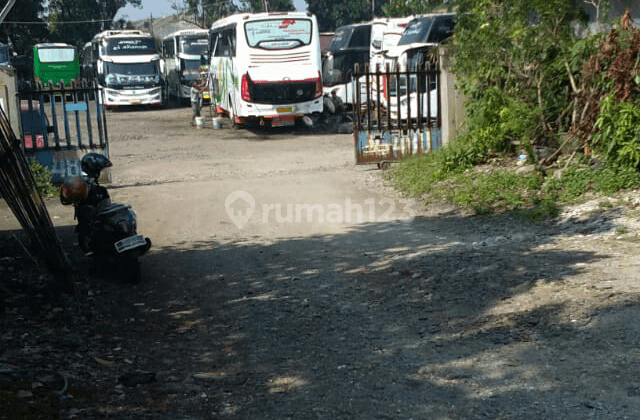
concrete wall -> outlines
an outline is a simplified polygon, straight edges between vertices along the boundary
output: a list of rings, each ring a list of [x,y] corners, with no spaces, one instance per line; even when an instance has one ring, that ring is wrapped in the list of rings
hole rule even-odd
[[[20,135],[20,130],[19,113],[16,100],[17,86],[17,77],[15,69],[12,67],[0,66],[0,104],[10,123],[14,133],[18,138]]]
[[[449,66],[449,58],[446,51],[446,47],[439,47],[440,79],[441,99],[442,137],[443,145],[446,145],[464,132],[465,122],[466,117],[465,104],[466,99],[462,92],[456,88],[456,79]]]

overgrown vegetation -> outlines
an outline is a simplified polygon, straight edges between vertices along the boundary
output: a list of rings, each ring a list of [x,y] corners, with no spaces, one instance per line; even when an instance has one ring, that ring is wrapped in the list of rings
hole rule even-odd
[[[49,169],[38,162],[34,160],[29,165],[35,181],[37,189],[41,196],[45,197],[47,196],[51,196],[57,193],[57,188],[52,184],[51,179],[52,181],[51,173]]]
[[[560,204],[575,201],[589,192],[608,194],[640,184],[640,29],[632,27],[630,13],[625,13],[610,32],[586,37],[577,37],[577,28],[584,24],[586,18],[571,0],[459,0],[456,28],[452,46],[454,71],[467,98],[467,133],[430,156],[417,157],[404,162],[394,173],[397,184],[411,194],[449,202],[473,209],[478,213],[515,212],[537,219],[556,215]],[[487,164],[497,156],[513,157],[523,152],[538,169],[525,175]],[[552,151],[538,158],[535,153],[540,149]],[[483,164],[484,172],[471,168]]]

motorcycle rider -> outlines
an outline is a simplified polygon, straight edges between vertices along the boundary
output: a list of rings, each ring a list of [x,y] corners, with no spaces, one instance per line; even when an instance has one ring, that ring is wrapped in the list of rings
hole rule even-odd
[[[72,204],[81,204],[75,206],[75,217],[78,221],[76,228],[77,233],[81,250],[88,256],[93,254],[90,247],[90,222],[94,217],[100,205],[105,205],[110,203],[110,197],[106,188],[98,184],[95,180],[99,175],[102,169],[112,166],[111,162],[104,156],[96,154],[88,154],[82,161],[82,170],[89,176],[85,177],[72,177],[64,180],[60,190],[60,197],[61,203],[65,205]]]

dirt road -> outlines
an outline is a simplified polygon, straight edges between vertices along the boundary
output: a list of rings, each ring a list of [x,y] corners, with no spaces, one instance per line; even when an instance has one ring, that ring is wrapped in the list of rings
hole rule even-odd
[[[143,282],[135,288],[87,275],[80,303],[53,305],[38,316],[29,304],[5,303],[2,361],[18,366],[34,362],[69,375],[72,397],[55,407],[62,418],[228,419],[616,419],[640,417],[639,247],[633,193],[626,202],[569,209],[557,223],[532,227],[509,219],[468,217],[453,209],[426,209],[385,187],[378,169],[355,166],[351,135],[322,135],[286,130],[262,132],[189,127],[190,109],[109,113],[114,201],[131,202],[138,213],[139,231],[151,237],[155,247],[143,260]],[[50,211],[70,251],[74,253],[71,210],[50,201]],[[16,229],[16,224],[3,206],[0,230]],[[19,272],[19,257],[4,272]]]

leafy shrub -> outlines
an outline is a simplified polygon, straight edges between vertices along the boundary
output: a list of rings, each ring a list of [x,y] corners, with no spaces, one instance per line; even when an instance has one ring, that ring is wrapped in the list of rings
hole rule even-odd
[[[583,63],[581,72],[578,79],[579,85],[576,94],[575,110],[578,112],[572,126],[571,133],[584,144],[604,153],[608,163],[616,163],[624,165],[636,165],[640,157],[634,149],[632,138],[638,136],[638,131],[632,129],[632,125],[639,120],[640,88],[638,77],[640,70],[640,30],[629,24],[630,16],[625,13],[618,27],[611,30],[608,34],[594,37],[598,44],[598,49],[588,48],[591,54]],[[599,130],[592,136],[594,125]]]
[[[469,132],[456,141],[461,143],[467,164],[474,164],[484,162],[488,154],[496,152],[511,152],[516,141],[532,155],[531,146],[539,135],[540,111],[527,105],[522,101],[506,97],[504,93],[496,87],[489,87],[468,104],[469,124]]]
[[[433,192],[433,195],[464,207],[473,207],[477,210],[483,209],[480,213],[498,212],[510,209],[531,207],[534,198],[543,181],[542,177],[538,172],[526,175],[518,175],[505,170],[497,170],[488,174],[480,175],[474,171],[467,171],[452,178],[452,182],[448,188],[439,188]]]
[[[49,169],[38,162],[34,160],[31,161],[29,166],[35,180],[37,189],[41,196],[50,196],[55,194],[58,190],[51,184],[51,173]]]
[[[594,149],[602,154],[607,163],[625,167],[638,168],[640,161],[640,104],[625,102],[616,103],[612,96],[608,96],[602,102],[600,113],[595,125],[598,130],[594,136]]]
[[[631,188],[640,184],[640,174],[634,168],[615,166],[609,166],[596,169],[592,169],[584,167],[574,166],[567,169],[560,178],[549,179],[543,187],[543,191],[547,194],[553,195],[559,200],[563,202],[573,202],[582,195],[588,192],[597,192],[605,194],[611,194],[621,190]]]

